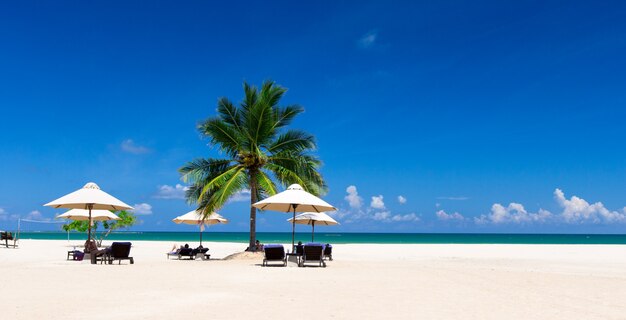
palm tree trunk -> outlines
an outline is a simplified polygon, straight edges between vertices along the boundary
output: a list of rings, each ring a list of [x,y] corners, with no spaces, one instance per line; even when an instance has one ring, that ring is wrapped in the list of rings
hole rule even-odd
[[[250,214],[250,235],[248,251],[256,251],[256,208],[251,206],[258,201],[257,196],[257,189],[256,172],[250,172],[250,180],[249,178],[250,184],[251,199]]]

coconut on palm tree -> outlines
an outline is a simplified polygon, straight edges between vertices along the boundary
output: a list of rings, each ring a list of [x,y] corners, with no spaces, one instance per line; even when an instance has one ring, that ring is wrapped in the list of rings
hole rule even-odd
[[[310,153],[317,147],[313,136],[303,131],[286,128],[296,116],[304,111],[300,105],[279,106],[280,100],[287,90],[271,81],[265,81],[260,89],[243,82],[245,97],[238,107],[226,98],[219,98],[217,108],[218,114],[202,122],[199,126],[200,133],[209,139],[211,145],[216,147],[225,157],[220,159],[212,158],[204,158],[193,160],[179,169],[183,180],[191,185],[186,193],[187,201],[197,205],[199,210],[206,216],[219,209],[233,196],[239,192],[249,189],[251,196],[249,250],[254,250],[256,238],[256,208],[251,206],[260,199],[277,193],[277,184],[285,187],[293,183],[299,184],[308,192],[318,195],[326,190],[326,185],[318,169],[321,163],[318,158]]]

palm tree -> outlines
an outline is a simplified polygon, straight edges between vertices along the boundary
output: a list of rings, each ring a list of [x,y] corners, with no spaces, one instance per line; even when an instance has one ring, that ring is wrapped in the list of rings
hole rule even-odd
[[[205,217],[220,208],[236,193],[249,189],[251,196],[249,250],[254,250],[256,238],[256,209],[251,205],[262,198],[276,194],[278,184],[284,187],[293,183],[297,183],[310,193],[318,195],[326,190],[326,185],[318,169],[322,163],[311,152],[317,147],[313,136],[303,131],[286,128],[296,116],[304,111],[300,105],[278,106],[279,101],[287,90],[271,81],[267,81],[262,84],[261,90],[244,82],[243,86],[245,95],[243,100],[238,107],[224,97],[218,100],[217,115],[206,120],[199,125],[200,134],[209,139],[211,145],[217,147],[225,157],[221,159],[203,158],[193,160],[179,169],[183,181],[191,185],[186,193],[187,202],[196,204]]]

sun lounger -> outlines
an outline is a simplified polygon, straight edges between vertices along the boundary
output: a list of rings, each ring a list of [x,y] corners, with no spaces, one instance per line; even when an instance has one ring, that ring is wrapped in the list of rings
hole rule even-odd
[[[189,260],[194,260],[200,256],[203,260],[207,260],[210,256],[210,254],[208,254],[209,248],[200,248],[200,247],[195,249],[189,248],[182,248],[177,251],[178,252],[169,253],[168,256],[168,260],[170,256],[177,256],[179,260],[180,259],[184,257],[189,257]]]
[[[129,256],[132,244],[129,242],[113,242],[110,248],[110,253],[106,254],[109,264],[112,264],[117,259],[120,265],[122,260],[129,260],[130,264],[134,264],[134,258]]]
[[[192,254],[194,249],[190,248],[181,248],[178,252],[177,257],[178,255],[178,259],[182,259],[184,257],[189,257],[189,259],[195,259],[195,254],[196,253]]]
[[[110,256],[112,251],[112,247],[106,247],[106,248],[93,251],[90,252],[90,256],[91,264],[95,264],[99,261],[100,261],[102,265],[103,263],[110,262]]]
[[[67,260],[73,260],[78,261],[82,261],[85,255],[83,251],[76,250],[72,250],[67,252]]]
[[[5,242],[4,245],[8,248],[10,247],[17,248],[18,245],[17,244],[18,239],[14,237],[12,233],[7,231],[2,231],[0,234],[0,240]],[[11,241],[12,243],[8,242]]]
[[[326,263],[324,261],[324,257],[323,253],[324,247],[320,244],[309,243],[304,246],[304,252],[302,257],[301,257],[299,266],[304,267],[306,263],[316,263],[322,267],[326,267]]]
[[[207,254],[209,250],[209,248],[204,248],[201,247],[197,248],[192,251],[192,255],[194,260],[199,257],[203,260],[207,260],[210,256],[209,254],[207,258]]]
[[[264,255],[263,266],[267,266],[269,262],[281,262],[285,267],[287,264],[287,257],[285,253],[285,250],[283,246],[278,244],[269,244],[264,246]]]
[[[199,253],[198,255],[200,255],[203,261],[204,260],[209,260],[210,258],[210,254],[208,253],[209,249],[210,248],[203,248]]]
[[[324,250],[323,254],[325,259],[327,258],[331,261],[333,260],[332,255],[332,246],[333,245],[327,244],[324,246]]]
[[[179,258],[178,256],[179,254],[179,250],[181,249],[178,249],[178,250],[166,253],[167,258],[169,261],[170,257],[174,257]]]

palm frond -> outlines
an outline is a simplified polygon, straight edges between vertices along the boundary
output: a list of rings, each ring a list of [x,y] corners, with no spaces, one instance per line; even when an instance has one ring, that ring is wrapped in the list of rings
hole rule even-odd
[[[277,189],[275,184],[267,173],[261,170],[259,170],[256,176],[256,182],[257,180],[259,194],[257,195],[257,199],[262,199],[268,196],[271,196],[277,193]]]
[[[242,119],[241,114],[236,106],[232,104],[229,99],[223,97],[218,100],[217,110],[221,119],[228,124],[236,129],[234,130],[241,131]]]
[[[213,176],[225,171],[232,165],[233,161],[228,159],[197,158],[178,169],[182,179],[186,183],[195,183]]]
[[[254,107],[249,110],[249,114],[247,117],[246,129],[250,138],[255,146],[258,146],[263,144],[271,138],[270,134],[273,126],[272,119],[272,107],[261,98]]]
[[[196,184],[189,186],[187,190],[185,192],[185,198],[187,203],[190,204],[197,204],[201,194],[203,187],[203,186],[199,184]]]
[[[293,119],[299,114],[304,112],[304,108],[299,105],[290,105],[285,107],[281,108],[280,107],[275,109],[275,113],[274,130],[280,129],[290,124]]]
[[[217,177],[203,187],[202,191],[197,201],[201,204],[200,209],[204,212],[209,213],[217,210],[223,206],[234,194],[248,186],[245,169],[241,166],[235,166],[223,174]]]
[[[258,96],[258,89],[254,86],[249,85],[246,81],[243,84],[245,97],[241,104],[241,105],[244,110],[248,110],[255,106],[257,104]]]
[[[286,93],[287,89],[278,85],[276,85],[274,81],[268,80],[262,84],[262,88],[260,93],[261,99],[271,107],[273,108],[276,107],[282,96]]]
[[[269,157],[266,166],[285,187],[293,183],[298,183],[309,192],[318,195],[324,193],[327,188],[321,175],[318,170],[322,163],[315,157],[305,154],[283,152],[283,153]]]
[[[226,123],[219,118],[212,118],[207,120],[200,125],[199,130],[202,134],[210,139],[211,144],[219,146],[221,150],[226,152],[230,155],[236,155],[241,145],[241,138],[240,133],[232,126]]]
[[[308,150],[312,150],[316,148],[315,140],[313,136],[305,132],[297,130],[289,130],[278,136],[268,148],[269,153],[279,153],[287,151],[297,153]]]

